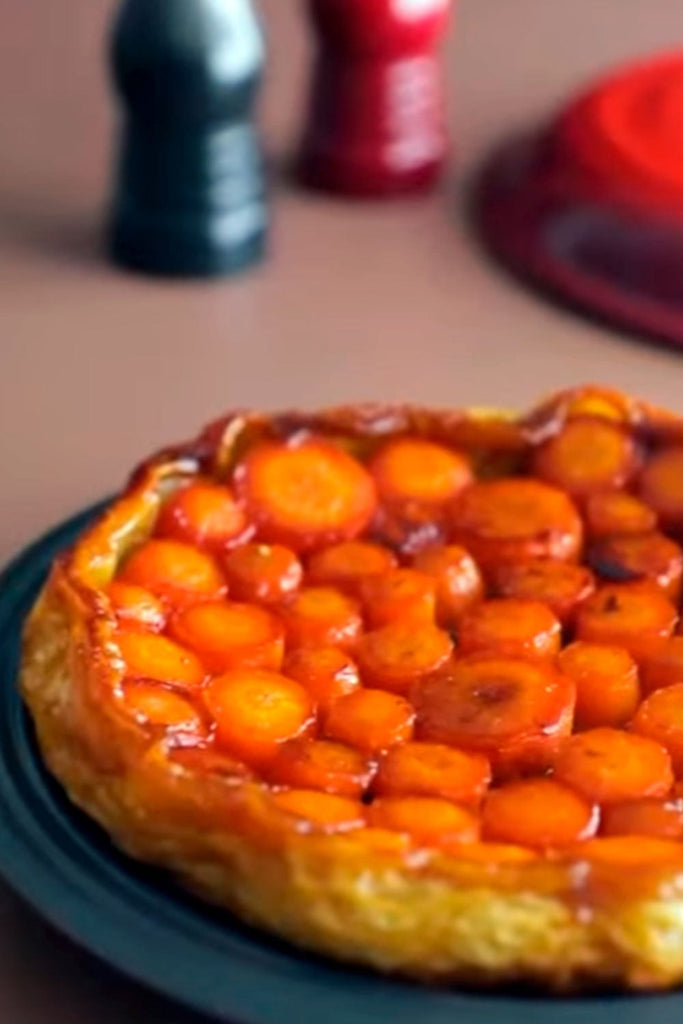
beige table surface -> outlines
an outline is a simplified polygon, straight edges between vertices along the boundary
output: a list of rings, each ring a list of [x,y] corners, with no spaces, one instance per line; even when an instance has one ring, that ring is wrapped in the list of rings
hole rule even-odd
[[[447,56],[459,160],[440,196],[401,204],[349,206],[280,189],[275,199],[272,259],[261,271],[231,283],[173,285],[122,275],[99,259],[99,229],[106,200],[113,118],[102,55],[104,27],[114,5],[108,0],[0,0],[0,559],[4,560],[43,528],[116,487],[136,458],[159,444],[193,432],[203,421],[231,405],[288,406],[371,398],[521,406],[549,388],[590,380],[608,382],[683,409],[683,355],[641,346],[541,303],[487,263],[463,226],[460,204],[462,180],[499,136],[544,114],[586,77],[623,58],[683,42],[683,4],[676,0],[463,0]],[[119,1024],[127,1020],[176,1024],[191,1018],[120,980],[56,936],[0,888],[0,1021],[10,1024]],[[275,156],[285,156],[297,132],[307,66],[306,34],[297,0],[262,0],[270,37],[271,61],[262,110],[269,145]]]

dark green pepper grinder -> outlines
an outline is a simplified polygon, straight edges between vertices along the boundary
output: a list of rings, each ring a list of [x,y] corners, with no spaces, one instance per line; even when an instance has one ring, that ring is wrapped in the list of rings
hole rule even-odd
[[[253,115],[264,62],[263,35],[250,0],[124,0],[114,27],[112,42],[113,75],[123,108],[122,136],[112,215],[110,244],[113,257],[121,265],[160,275],[207,276],[235,273],[260,260],[265,251],[267,220],[263,158]]]

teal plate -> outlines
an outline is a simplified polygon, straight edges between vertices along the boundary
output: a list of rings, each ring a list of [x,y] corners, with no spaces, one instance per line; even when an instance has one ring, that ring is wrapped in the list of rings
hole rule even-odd
[[[53,557],[74,539],[97,511],[93,508],[50,532],[19,556],[0,577],[0,872],[13,889],[59,930],[124,974],[187,1006],[230,1024],[489,1024],[605,1024],[615,1018],[622,1024],[679,1024],[683,1016],[683,995],[549,999],[522,993],[478,995],[424,987],[341,966],[300,953],[237,924],[232,918],[202,905],[180,892],[164,874],[140,867],[116,851],[103,833],[72,807],[44,771],[16,687],[21,624],[41,585]]]

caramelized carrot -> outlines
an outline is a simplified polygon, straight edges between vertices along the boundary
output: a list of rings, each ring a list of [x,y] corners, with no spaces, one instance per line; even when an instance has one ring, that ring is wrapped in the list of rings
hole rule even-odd
[[[163,505],[154,530],[157,536],[215,549],[220,549],[244,537],[248,531],[248,522],[245,512],[238,504],[229,488],[209,481],[201,481],[186,486],[175,492]]]
[[[442,744],[409,742],[392,748],[382,757],[373,789],[380,795],[437,796],[463,804],[477,805],[488,787],[491,774],[489,761],[480,754],[467,753]]]
[[[659,864],[679,864],[683,858],[683,844],[673,840],[638,835],[640,836],[619,836],[596,838],[581,843],[570,851],[572,855],[583,860],[626,868],[648,867]]]
[[[447,744],[483,753],[490,758],[494,772],[499,778],[534,770],[543,770],[550,766],[563,740],[571,732],[575,695],[574,683],[543,661],[525,661],[490,655],[472,655],[457,662],[444,675],[426,679],[417,685],[413,697],[417,714],[417,737],[426,741]]]
[[[564,625],[571,624],[577,609],[595,590],[594,576],[589,569],[579,565],[547,559],[533,559],[523,563],[502,564],[492,575],[493,592],[500,597],[524,599],[544,603]]]
[[[588,838],[596,833],[599,820],[597,807],[584,799],[566,786],[550,778],[538,778],[515,781],[490,791],[485,800],[482,815],[483,838],[542,849],[561,847]]]
[[[577,638],[594,643],[623,647],[638,661],[648,657],[666,639],[673,633],[678,617],[675,607],[653,584],[611,584],[602,586],[584,602],[577,612],[575,630]]]
[[[535,475],[560,488],[575,497],[585,497],[594,492],[623,487],[631,478],[638,467],[638,455],[635,440],[626,427],[598,418],[582,417],[569,420],[559,432],[537,447],[532,458],[532,470]]]
[[[448,531],[447,517],[447,508],[435,508],[428,506],[412,504],[401,506],[380,506],[371,524],[371,536],[376,542],[388,547],[403,559],[410,559],[426,549],[445,543]]]
[[[675,839],[683,839],[683,802],[679,799],[662,800],[650,799],[638,800],[606,807],[601,815],[601,834],[608,836],[621,836],[636,835]]]
[[[436,610],[436,581],[430,576],[412,569],[400,568],[366,579],[360,587],[360,594],[368,621],[374,627],[386,625],[396,621],[409,619],[419,622],[434,622]]]
[[[142,680],[127,680],[123,687],[123,695],[124,707],[143,724],[159,726],[179,732],[201,735],[205,732],[203,720],[196,707],[188,700],[164,686]]]
[[[196,653],[211,674],[220,674],[232,668],[250,667],[277,670],[281,667],[284,654],[284,629],[276,617],[258,606],[226,601],[216,601],[197,604],[183,608],[170,620],[170,634],[180,643]]]
[[[659,587],[668,598],[675,603],[680,600],[683,575],[683,552],[677,543],[657,532],[643,534],[623,535],[600,538],[590,546],[588,560],[596,573],[604,580],[618,582],[641,581],[650,582]]]
[[[360,585],[368,578],[383,574],[397,567],[396,557],[391,551],[381,545],[362,541],[348,541],[327,548],[312,555],[309,561],[307,575],[309,583],[336,587],[354,596],[358,596]]]
[[[683,682],[653,692],[640,706],[633,719],[631,727],[637,734],[650,738],[668,750],[676,776],[683,774]]]
[[[163,630],[166,620],[166,614],[163,603],[151,593],[142,587],[115,580],[105,588],[105,592],[119,621],[127,625],[141,630],[146,629],[156,632]]]
[[[641,404],[618,390],[589,385],[566,389],[555,394],[545,401],[526,418],[524,425],[528,434],[546,437],[555,432],[568,421],[578,418],[596,418],[620,424],[631,425],[639,423],[642,418]]]
[[[372,478],[358,462],[336,445],[319,438],[310,438],[299,443],[269,442],[254,448],[235,469],[234,478],[237,493],[245,503],[262,539],[286,544],[296,551],[308,551],[336,542],[355,538],[368,526],[376,507],[376,494]]]
[[[306,831],[321,831],[325,833],[333,833],[346,832],[364,827],[365,822],[364,809],[360,802],[342,796],[324,793],[314,790],[292,789],[272,794],[271,799],[278,808],[296,819],[298,827]]]
[[[582,730],[605,726],[619,727],[631,719],[638,705],[640,694],[637,665],[627,651],[622,648],[577,641],[565,647],[558,657],[558,668],[575,682],[577,694],[575,716],[576,726]]]
[[[157,596],[174,602],[200,598],[205,599],[221,596],[226,590],[225,580],[211,556],[189,545],[171,540],[152,539],[143,544],[127,559],[118,575],[120,581],[140,586],[147,589]]]
[[[556,778],[570,786],[590,800],[606,805],[646,797],[665,797],[674,783],[670,757],[664,747],[648,738],[610,728],[598,728],[569,737],[565,742],[555,762],[554,769]]]
[[[244,544],[228,552],[223,561],[231,596],[237,600],[270,604],[278,603],[290,596],[299,588],[303,577],[303,569],[296,555],[286,547],[259,543]]]
[[[413,568],[434,578],[436,585],[436,615],[438,623],[447,628],[453,627],[465,612],[483,597],[483,580],[475,561],[465,549],[457,545],[431,547],[418,553],[413,562]]]
[[[404,699],[399,696],[380,690],[362,688],[338,699],[331,708],[325,720],[325,732],[328,737],[350,745],[370,754],[411,739],[415,715],[412,706]]]
[[[627,492],[621,491],[605,491],[590,495],[586,500],[584,512],[588,532],[593,538],[597,538],[616,534],[625,535],[651,532],[657,528],[657,517],[655,512],[646,504]]]
[[[116,642],[126,668],[126,675],[175,684],[191,688],[198,687],[203,681],[206,675],[206,671],[200,660],[190,651],[182,647],[165,637],[150,633],[122,632],[117,635]]]
[[[644,502],[654,510],[664,527],[679,533],[683,527],[683,447],[664,448],[653,456],[645,466],[640,478],[640,495]]]
[[[372,459],[369,467],[375,481],[380,500],[388,504],[401,505],[414,502],[433,506],[447,503],[472,482],[472,472],[468,461],[464,456],[445,447],[419,438],[399,438],[385,443]]]
[[[453,646],[449,634],[428,623],[416,623],[409,620],[396,622],[365,634],[361,637],[355,654],[364,680],[367,684],[407,695],[413,684],[444,666],[452,654]]]
[[[291,651],[286,657],[282,670],[284,674],[300,683],[306,688],[314,703],[321,711],[326,712],[337,699],[358,689],[360,682],[358,667],[348,654],[334,646],[308,646]]]
[[[683,684],[683,636],[679,635],[663,641],[643,662],[641,669],[641,681],[644,694],[648,694],[660,689],[677,684]]]
[[[583,530],[581,518],[571,500],[564,492],[537,480],[509,478],[476,483],[466,490],[454,506],[451,525],[454,540],[465,547],[485,571],[497,568],[503,562],[525,562],[532,558],[546,557],[575,562],[581,549]]]
[[[273,757],[281,743],[300,736],[312,723],[313,709],[310,699],[304,688],[294,681],[275,673],[256,669],[233,670],[212,680],[204,691],[204,699],[209,712],[215,721],[217,743],[228,752],[252,765],[259,765]]]
[[[373,775],[374,765],[368,758],[352,747],[326,740],[294,740],[282,745],[268,771],[268,777],[272,783],[296,788],[320,790],[346,796],[359,797],[369,785]]]
[[[352,599],[338,590],[327,587],[311,587],[303,589],[281,608],[281,616],[286,630],[288,646],[292,648],[309,645],[335,645],[353,647],[362,631],[363,623],[358,604]]]
[[[502,598],[483,602],[472,609],[462,618],[458,630],[458,647],[462,655],[482,651],[495,651],[498,655],[511,657],[552,658],[559,652],[561,639],[561,626],[559,621],[546,605],[539,602],[512,598]]]
[[[469,811],[443,799],[419,797],[386,797],[375,801],[367,810],[367,820],[372,827],[398,831],[408,834],[416,845],[439,846],[454,843],[475,843],[479,837],[479,823],[475,815]]]

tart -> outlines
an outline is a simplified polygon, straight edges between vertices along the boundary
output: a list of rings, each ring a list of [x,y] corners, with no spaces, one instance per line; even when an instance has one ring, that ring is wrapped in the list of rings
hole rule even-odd
[[[308,950],[387,972],[463,985],[495,985],[520,981],[559,991],[668,988],[683,980],[683,788],[683,632],[679,627],[683,553],[683,420],[616,392],[588,386],[557,394],[525,416],[374,406],[269,416],[238,412],[210,425],[195,441],[161,451],[135,471],[121,496],[55,565],[26,624],[21,683],[45,762],[73,800],[131,856],[174,873],[181,884],[246,921]]]

